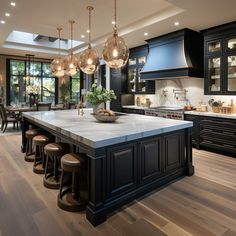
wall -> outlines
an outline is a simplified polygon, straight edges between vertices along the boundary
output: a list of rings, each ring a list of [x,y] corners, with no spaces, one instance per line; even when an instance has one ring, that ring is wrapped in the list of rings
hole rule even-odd
[[[190,78],[186,79],[164,80],[156,80],[156,88],[155,95],[146,95],[142,98],[150,98],[152,102],[152,106],[160,106],[164,105],[171,106],[182,106],[190,104],[196,107],[200,105],[200,103],[204,104],[208,104],[208,101],[212,98],[219,100],[225,101],[225,104],[229,104],[231,99],[234,99],[234,104],[236,104],[236,96],[212,96],[204,95],[204,79],[198,78]],[[182,94],[178,94],[178,99],[175,98],[175,94],[173,92],[174,89],[181,89],[179,90],[187,89],[186,97]],[[136,98],[141,95],[136,95],[135,100]]]

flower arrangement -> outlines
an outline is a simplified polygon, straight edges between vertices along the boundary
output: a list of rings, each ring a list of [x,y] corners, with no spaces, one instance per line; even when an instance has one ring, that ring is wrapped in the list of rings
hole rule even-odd
[[[208,102],[208,104],[212,107],[222,107],[222,106],[224,102],[223,102],[219,100],[217,101],[213,99],[210,99]]]
[[[211,107],[213,112],[218,113],[220,112],[220,108],[222,107],[224,102],[223,102],[219,100],[217,101],[213,99],[210,99],[208,102],[208,103]]]
[[[93,105],[97,105],[104,102],[114,100],[112,99],[116,99],[116,96],[113,90],[108,90],[101,86],[100,84],[98,87],[96,83],[93,83],[89,91],[88,92],[86,97],[88,102]]]
[[[38,95],[40,91],[40,87],[38,85],[34,84],[35,85],[28,85],[26,88],[26,93],[29,95]]]

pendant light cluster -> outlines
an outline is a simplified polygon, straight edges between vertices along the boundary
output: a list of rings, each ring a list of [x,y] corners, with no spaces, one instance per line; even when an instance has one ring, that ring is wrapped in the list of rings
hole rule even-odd
[[[129,51],[127,46],[123,38],[118,36],[117,20],[116,11],[116,0],[114,0],[114,20],[113,35],[107,39],[103,51],[103,58],[105,62],[109,67],[114,68],[119,68],[125,65],[127,62],[129,55]]]
[[[95,9],[91,6],[88,6],[87,9],[89,12],[89,41],[88,48],[81,53],[79,59],[79,67],[84,73],[89,74],[93,74],[98,70],[99,66],[99,58],[97,53],[96,50],[91,47],[91,11]]]
[[[73,26],[76,21],[70,20],[71,30],[71,46],[70,53],[63,61],[60,55],[60,33],[62,29],[58,27],[59,41],[59,54],[58,58],[54,59],[51,65],[52,72],[55,76],[60,77],[65,75],[73,76],[81,69],[84,73],[88,74],[92,74],[96,73],[99,67],[99,59],[96,49],[92,48],[91,41],[91,13],[95,8],[89,5],[86,9],[87,9],[89,13],[89,29],[88,31],[89,35],[88,48],[81,52],[78,59],[73,53]],[[114,0],[114,23],[113,32],[112,36],[108,38],[103,49],[103,58],[105,62],[109,67],[114,68],[120,68],[126,64],[129,56],[129,51],[124,39],[118,35],[117,19],[116,12],[116,0]]]
[[[61,49],[60,46],[61,38],[61,34],[62,28],[60,27],[57,28],[58,32],[58,36],[59,48],[59,53],[58,57],[53,60],[51,64],[51,68],[53,75],[55,75],[57,77],[61,77],[65,75],[64,64],[63,59],[61,57],[61,51],[60,53]]]

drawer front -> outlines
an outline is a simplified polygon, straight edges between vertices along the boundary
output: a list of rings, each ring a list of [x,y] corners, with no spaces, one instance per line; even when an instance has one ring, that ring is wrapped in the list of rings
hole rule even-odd
[[[206,137],[202,136],[201,135],[200,142],[201,146],[206,147],[212,148],[217,150],[222,151],[233,153],[236,153],[236,144],[232,142],[233,143],[222,143],[222,140],[219,140]]]
[[[232,119],[217,118],[213,118],[203,117],[200,119],[200,124],[204,126],[216,127],[220,129],[236,130],[236,120]]]

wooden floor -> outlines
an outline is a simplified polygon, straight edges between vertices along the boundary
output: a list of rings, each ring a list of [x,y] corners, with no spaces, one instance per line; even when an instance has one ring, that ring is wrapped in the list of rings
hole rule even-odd
[[[29,235],[31,236],[44,235],[61,236],[59,235],[98,236],[116,236],[120,235],[131,236],[149,236],[170,235],[177,236],[194,235],[209,236],[213,235],[236,236],[236,159],[204,151],[194,150],[194,155],[195,175],[191,177],[186,177],[158,191],[153,192],[147,196],[134,202],[128,206],[124,207],[108,218],[107,222],[95,228],[85,219],[85,213],[70,213],[60,210],[56,205],[57,190],[50,190],[43,187],[42,180],[42,176],[32,173],[32,164],[23,161],[23,155],[20,151],[20,143],[21,139],[20,135],[10,135],[12,136],[0,137],[0,235],[19,236]]]

